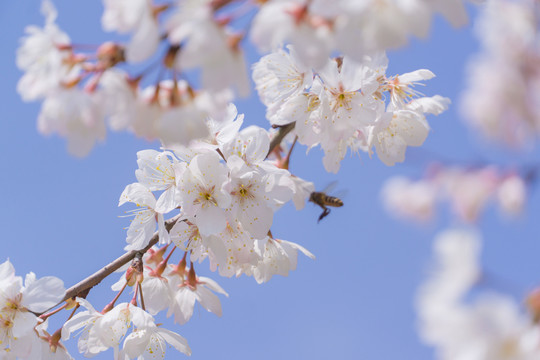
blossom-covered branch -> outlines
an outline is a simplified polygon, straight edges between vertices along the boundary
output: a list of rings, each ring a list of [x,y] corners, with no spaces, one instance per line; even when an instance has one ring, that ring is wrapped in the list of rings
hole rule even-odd
[[[66,290],[65,294],[62,300],[63,301],[79,296],[85,291],[90,289],[95,286],[112,273],[116,271],[129,262],[134,259],[137,253],[144,253],[157,243],[159,239],[158,232],[155,232],[151,238],[147,246],[142,249],[130,251],[119,257],[91,275]],[[179,218],[178,216],[169,220],[164,224],[168,232],[175,224]]]

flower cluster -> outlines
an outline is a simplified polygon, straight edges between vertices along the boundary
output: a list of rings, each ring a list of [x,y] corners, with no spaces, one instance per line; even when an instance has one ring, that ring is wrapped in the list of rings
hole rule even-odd
[[[322,67],[332,52],[338,51],[358,61],[362,60],[364,55],[379,51],[402,46],[406,44],[410,36],[424,37],[428,34],[433,13],[441,13],[455,26],[461,26],[468,20],[462,0],[415,0],[411,1],[379,0],[358,1],[354,0],[273,0],[264,2],[254,20],[251,33],[251,41],[263,51],[272,51],[284,43],[290,43],[295,47],[302,62],[313,67]]]
[[[140,283],[146,311],[152,315],[156,315],[163,310],[167,310],[167,316],[174,315],[175,322],[183,325],[191,318],[196,301],[209,311],[221,317],[222,313],[220,299],[211,291],[227,296],[229,295],[212,279],[205,277],[200,277],[196,275],[193,264],[187,268],[186,253],[177,265],[168,264],[173,251],[164,259],[163,255],[168,247],[152,247],[142,258],[145,265]],[[136,277],[130,267],[126,272],[112,287],[112,291],[122,291],[126,285],[135,285]]]
[[[371,153],[375,149],[381,161],[388,165],[404,161],[407,146],[421,146],[429,133],[429,126],[425,118],[426,113],[439,114],[447,108],[450,100],[437,95],[433,97],[415,97],[420,94],[413,88],[422,80],[431,79],[434,75],[431,71],[423,69],[401,75],[389,77],[385,76],[388,60],[383,52],[373,56],[365,56],[358,62],[346,57],[328,60],[324,66],[315,70],[303,64],[299,57],[295,48],[289,45],[288,52],[280,50],[264,57],[254,66],[253,77],[261,100],[267,107],[267,118],[273,126],[282,126],[294,122],[294,132],[298,137],[298,141],[310,148],[320,144],[326,154],[322,160],[327,171],[337,172],[348,148],[355,152],[360,150]],[[386,92],[390,93],[386,104]]]
[[[28,26],[17,55],[17,66],[25,72],[18,84],[18,92],[25,101],[44,100],[38,120],[38,130],[46,135],[55,133],[67,138],[69,152],[78,156],[86,156],[97,141],[105,138],[107,125],[114,131],[127,130],[147,139],[160,139],[165,143],[186,144],[193,139],[207,136],[204,120],[210,116],[217,120],[234,94],[224,86],[213,86],[203,81],[206,90],[197,91],[185,81],[160,81],[155,85],[142,88],[140,84],[144,74],[131,76],[123,70],[115,68],[120,62],[140,60],[143,55],[134,53],[144,51],[146,56],[154,52],[158,39],[156,18],[150,14],[156,10],[147,0],[139,1],[137,7],[128,1],[107,1],[103,21],[104,28],[108,30],[131,31],[138,29],[132,41],[127,47],[109,42],[100,45],[95,53],[77,52],[78,46],[71,43],[70,37],[56,25],[57,11],[49,0],[43,0],[42,11],[46,19],[45,27]],[[177,58],[183,60],[185,54],[193,61],[188,45]],[[213,71],[209,79],[223,79]],[[182,60],[179,66],[183,69],[191,68]],[[237,74],[228,70],[227,74],[236,79]],[[210,59],[205,52],[198,49],[203,57]],[[173,57],[178,49],[174,47],[170,51]],[[172,68],[173,64],[165,62],[165,67]],[[208,39],[216,40],[215,36]]]
[[[130,303],[121,303],[105,312],[97,312],[90,303],[84,299],[78,297],[76,302],[87,310],[78,313],[65,323],[61,332],[63,341],[69,339],[74,331],[83,330],[78,342],[78,350],[86,357],[92,357],[110,348],[114,348],[114,359],[124,360],[135,359],[143,360],[147,359],[164,358],[167,343],[186,355],[191,355],[191,350],[183,337],[171,331],[162,328],[155,324],[154,318],[144,310]],[[120,350],[120,343],[124,339],[122,350]],[[126,333],[133,327],[131,333]]]
[[[284,100],[287,95],[299,95],[292,87],[311,88],[302,102],[297,98],[281,111],[281,116],[293,116],[291,105],[304,107],[309,102],[309,113],[321,113],[333,124],[331,133],[322,140],[312,133],[325,132],[329,126],[311,120],[301,140],[310,147],[319,142],[327,154],[325,166],[335,172],[347,148],[369,150],[373,145],[385,163],[390,164],[403,160],[404,147],[421,145],[428,129],[423,113],[440,113],[449,102],[439,97],[409,100],[414,82],[431,78],[433,74],[426,70],[385,79],[386,58],[382,55],[371,57],[366,55],[403,45],[410,34],[426,36],[432,14],[442,12],[457,26],[466,20],[462,0],[448,1],[416,0],[406,5],[394,0],[367,2],[360,5],[353,1],[267,1],[258,8],[248,1],[236,7],[228,7],[231,0],[180,1],[176,4],[159,5],[147,0],[125,1],[104,0],[103,30],[133,34],[126,45],[108,42],[99,45],[94,53],[83,53],[55,23],[57,13],[50,0],[43,0],[42,10],[46,18],[45,27],[29,26],[17,54],[17,64],[24,73],[17,88],[24,100],[44,100],[38,120],[38,130],[44,134],[57,134],[67,138],[69,152],[78,156],[86,156],[97,142],[105,138],[107,126],[114,131],[127,130],[147,139],[159,139],[166,144],[188,144],[191,140],[205,137],[204,120],[209,116],[219,120],[219,115],[236,93],[243,96],[249,94],[249,81],[240,42],[247,34],[233,28],[243,15],[256,13],[250,28],[251,40],[264,51],[273,50],[287,41],[293,43],[298,61],[280,53],[271,55],[260,62],[255,77],[261,93],[261,77],[266,78],[272,74],[282,80],[288,70],[297,65],[304,77],[300,84],[279,85],[261,96],[270,102]],[[161,62],[137,75],[131,75],[116,65],[145,61],[161,50]],[[199,70],[202,89],[196,91],[194,85],[178,78],[192,69]],[[151,70],[159,73],[157,82],[144,88],[140,85]],[[337,48],[347,56],[338,63],[328,62],[328,56]],[[387,90],[392,93],[392,105],[385,110],[380,97]],[[309,80],[312,66],[318,70],[318,77]],[[172,80],[163,80],[163,73],[173,73]],[[339,110],[338,121],[327,113]]]
[[[51,335],[47,333],[47,322],[35,315],[42,313],[61,302],[65,293],[63,282],[58,278],[50,276],[37,279],[34,273],[27,274],[24,280],[19,276],[15,276],[15,270],[12,264],[8,260],[0,265],[0,359],[27,359],[36,360],[53,358],[58,360],[71,359],[65,348],[60,342],[59,332]]]
[[[491,166],[479,168],[446,167],[434,166],[428,172],[427,176],[419,180],[414,181],[401,176],[397,176],[390,179],[384,184],[381,193],[383,202],[388,211],[394,215],[422,222],[430,220],[435,215],[437,201],[445,201],[449,202],[454,213],[458,218],[466,222],[475,222],[490,201],[495,200],[503,214],[510,216],[520,215],[525,205],[527,196],[527,183],[526,178],[515,171],[503,171]]]
[[[476,360],[501,360],[508,359],[531,360],[540,358],[540,327],[533,320],[530,315],[523,312],[512,298],[493,292],[477,294],[471,301],[464,299],[479,279],[481,273],[479,257],[481,239],[475,231],[461,229],[445,230],[436,237],[434,247],[436,260],[433,271],[419,291],[417,304],[421,336],[424,341],[436,348],[437,358],[443,360],[465,359]]]
[[[183,250],[191,252],[191,261],[201,261],[208,257],[212,269],[225,276],[253,275],[258,282],[268,281],[274,273],[285,275],[296,266],[297,249],[312,257],[308,251],[296,244],[274,238],[270,231],[274,212],[295,196],[297,207],[302,207],[314,188],[313,184],[292,176],[288,171],[267,160],[270,142],[269,134],[263,129],[251,126],[239,132],[242,116],[237,116],[235,107],[230,105],[228,118],[213,128],[214,123],[208,122],[211,134],[207,139],[191,142],[189,147],[177,147],[171,151],[144,150],[138,153],[139,168],[136,172],[138,182],[127,186],[120,198],[119,206],[127,202],[136,203],[135,216],[128,230],[126,250],[138,250],[148,245],[157,225],[159,230],[159,244],[165,245],[171,242]],[[179,219],[168,233],[164,225],[164,215],[180,208]],[[157,199],[153,192],[161,192]]]
[[[461,109],[467,124],[477,129],[484,135],[493,140],[518,148],[527,147],[540,133],[540,111],[538,107],[540,83],[540,72],[537,65],[540,58],[540,49],[538,45],[538,14],[535,1],[513,1],[495,0],[487,2],[477,24],[477,32],[484,50],[470,62],[467,79],[469,83],[463,96]]]

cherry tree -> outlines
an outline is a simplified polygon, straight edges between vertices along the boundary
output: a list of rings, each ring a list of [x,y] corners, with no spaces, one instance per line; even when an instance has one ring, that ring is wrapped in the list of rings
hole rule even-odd
[[[539,167],[533,162],[508,160],[505,164],[473,159],[450,160],[452,148],[442,146],[438,156],[421,150],[437,130],[440,119],[457,102],[463,122],[481,137],[524,151],[534,149],[539,125],[536,92],[538,81],[537,2],[492,0],[474,6],[460,0],[369,1],[283,0],[186,0],[178,2],[103,0],[100,18],[90,19],[108,34],[99,33],[97,43],[83,43],[61,25],[63,15],[51,0],[41,1],[42,22],[25,28],[16,51],[16,64],[21,72],[15,89],[22,100],[36,104],[37,131],[62,143],[79,166],[91,161],[93,154],[127,136],[138,149],[119,161],[130,165],[132,175],[123,179],[113,202],[120,207],[124,240],[101,232],[106,241],[87,254],[104,253],[106,261],[97,263],[81,249],[71,256],[95,271],[90,277],[79,269],[68,269],[70,282],[30,272],[23,279],[9,253],[0,265],[0,359],[67,359],[83,357],[146,359],[196,355],[202,345],[210,348],[215,341],[207,330],[189,331],[191,324],[202,319],[201,309],[225,317],[224,303],[235,302],[236,283],[247,281],[241,288],[268,286],[302,266],[312,266],[320,276],[314,293],[347,296],[349,287],[363,287],[352,274],[360,268],[370,273],[367,258],[347,242],[376,242],[382,239],[368,226],[366,213],[378,206],[376,194],[392,216],[408,221],[413,235],[414,223],[435,225],[433,266],[415,295],[418,336],[442,359],[537,359],[540,355],[540,297],[530,284],[519,295],[527,295],[526,308],[495,285],[489,292],[478,286],[490,278],[499,279],[480,264],[481,250],[490,246],[490,239],[483,240],[482,214],[494,203],[505,218],[515,219],[526,213]],[[475,16],[475,30],[482,47],[468,64],[467,84],[460,100],[430,89],[437,74],[420,61],[410,68],[391,64],[408,45],[423,46],[420,40],[433,36],[432,23],[461,28],[470,22],[467,7]],[[346,201],[324,190],[321,176],[346,181],[351,166],[366,167],[357,183],[374,189],[368,201]],[[278,311],[302,312],[308,307],[283,297],[275,303]],[[250,307],[255,315],[273,304],[269,289],[264,302],[252,295]],[[393,177],[382,182],[370,177],[368,162],[389,172]],[[98,221],[87,216],[73,235],[100,228]],[[60,215],[66,223],[84,203],[76,199]],[[311,246],[320,226],[329,228],[325,246]],[[287,326],[287,316],[263,324],[278,334]],[[292,218],[310,210],[311,225],[295,227]],[[242,103],[260,101],[260,113],[241,112]],[[308,265],[315,255],[334,259],[328,266]],[[385,248],[369,255],[391,268],[383,253],[397,250]],[[378,273],[377,282],[391,289],[397,280]],[[321,309],[310,316],[325,321],[331,310],[319,302]],[[86,185],[78,191],[103,195],[107,192]],[[342,213],[360,214],[345,227]],[[435,220],[448,202],[447,221]],[[61,254],[55,239],[46,239],[47,245]],[[370,307],[360,296],[355,298],[357,308]],[[386,218],[379,224],[389,227],[402,225]],[[93,178],[108,177],[97,165]],[[239,335],[233,347],[242,347],[246,340]],[[286,282],[294,289],[297,280],[292,276]],[[417,265],[430,262],[415,255]],[[318,171],[305,172],[305,162]],[[412,174],[400,165],[417,167]],[[359,330],[363,319],[353,318]],[[335,338],[325,348],[334,349]],[[364,324],[367,332],[376,324]],[[239,325],[245,320],[229,319]]]

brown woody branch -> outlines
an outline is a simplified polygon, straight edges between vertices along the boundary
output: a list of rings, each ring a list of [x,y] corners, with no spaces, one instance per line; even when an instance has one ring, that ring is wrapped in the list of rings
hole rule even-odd
[[[140,250],[134,250],[126,253],[78,283],[67,290],[62,302],[90,290],[90,289],[98,284],[105,278],[113,272],[117,270],[130,261],[133,260],[137,253],[144,253],[150,249],[154,245],[158,242],[159,238],[158,232],[155,232],[152,237],[148,245],[144,248]],[[171,219],[167,220],[165,223],[166,231],[170,231],[179,218],[179,214]]]

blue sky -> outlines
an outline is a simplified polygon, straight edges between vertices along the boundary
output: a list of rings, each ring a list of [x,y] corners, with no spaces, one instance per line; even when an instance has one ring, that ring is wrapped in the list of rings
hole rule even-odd
[[[409,47],[389,53],[389,74],[402,73],[421,68],[428,68],[438,75],[421,90],[427,95],[439,94],[453,99],[452,109],[438,117],[428,118],[433,130],[422,148],[409,150],[405,164],[387,167],[375,157],[346,157],[338,175],[325,173],[319,150],[313,150],[306,156],[304,147],[297,148],[291,162],[291,172],[313,181],[320,190],[336,179],[339,188],[347,190],[345,205],[317,224],[320,209],[309,203],[300,213],[288,205],[276,214],[272,231],[275,236],[301,244],[318,257],[313,261],[300,255],[298,269],[285,278],[277,276],[268,283],[259,286],[252,278],[226,279],[209,271],[207,262],[195,268],[199,274],[212,277],[231,295],[222,299],[223,315],[221,319],[199,307],[188,324],[180,326],[163,319],[167,327],[187,338],[193,351],[192,359],[226,358],[247,359],[434,359],[433,350],[421,344],[417,336],[414,307],[415,291],[426,275],[434,233],[454,224],[444,209],[433,223],[423,228],[392,219],[385,213],[379,200],[379,188],[386,178],[398,174],[419,177],[428,160],[457,162],[465,165],[487,162],[509,167],[533,163],[539,154],[537,149],[530,153],[511,152],[486,143],[464,126],[457,111],[459,95],[464,83],[464,64],[477,47],[469,26],[457,30],[437,16],[428,40],[412,41]],[[3,191],[0,223],[4,229],[0,261],[10,258],[20,276],[32,270],[39,276],[52,275],[60,277],[69,287],[123,253],[127,220],[119,217],[126,209],[117,207],[118,198],[126,185],[135,181],[136,151],[158,147],[125,133],[112,133],[83,160],[67,155],[64,140],[54,136],[47,139],[36,132],[36,122],[40,103],[23,103],[14,89],[21,74],[15,65],[15,52],[26,24],[43,24],[37,0],[7,1],[0,3],[0,41],[2,45],[0,95],[1,121],[0,162],[3,166],[0,187]],[[493,277],[485,286],[506,293],[521,301],[525,293],[537,284],[540,271],[537,216],[540,212],[538,192],[532,191],[525,215],[514,221],[503,220],[491,206],[478,223],[484,237],[483,263]],[[57,0],[60,25],[76,43],[97,43],[109,38],[100,29],[101,3]],[[245,113],[245,123],[267,126],[262,106],[254,93],[251,98],[236,102],[240,113]],[[88,299],[100,310],[115,295],[108,287],[116,277],[92,289]],[[70,354],[79,359],[74,341],[69,341]],[[112,351],[95,358],[111,359]],[[250,50],[248,56],[252,62],[258,56]],[[171,349],[168,358],[181,357]],[[62,313],[56,317],[60,321],[68,315]]]

